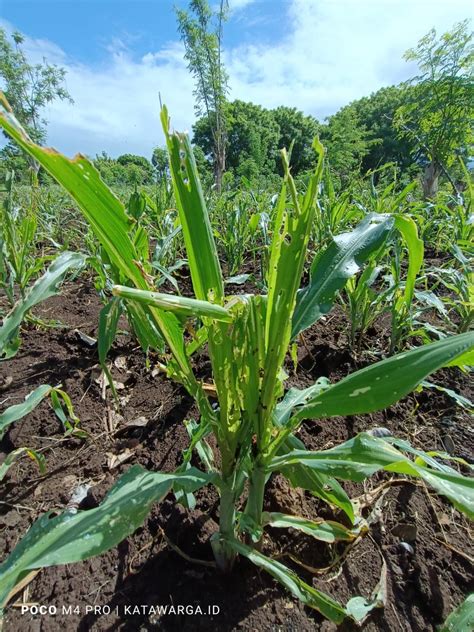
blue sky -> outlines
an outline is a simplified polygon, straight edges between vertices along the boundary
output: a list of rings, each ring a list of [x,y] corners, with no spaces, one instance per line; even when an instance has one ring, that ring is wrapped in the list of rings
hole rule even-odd
[[[104,150],[113,155],[129,152],[151,155],[152,148],[162,142],[158,113],[158,92],[168,107],[176,129],[190,129],[194,119],[192,81],[183,59],[183,50],[177,32],[173,5],[187,7],[185,0],[0,0],[0,23],[8,30],[19,30],[27,36],[26,47],[31,60],[46,59],[67,69],[67,85],[75,105],[57,102],[47,108],[45,114],[49,121],[48,142],[70,155],[78,151],[92,155]],[[287,0],[231,0],[231,14],[224,31],[224,58],[230,79],[231,97],[247,100],[269,107],[284,105],[294,106],[321,119],[335,112],[338,108],[383,86],[397,83],[413,75],[415,69],[402,59],[403,52],[434,26],[441,34],[459,20],[473,17],[472,3],[468,0]]]

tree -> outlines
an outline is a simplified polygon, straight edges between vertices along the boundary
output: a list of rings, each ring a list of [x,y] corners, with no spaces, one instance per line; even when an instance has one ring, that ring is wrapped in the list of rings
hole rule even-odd
[[[227,16],[228,6],[228,0],[220,0],[219,9],[214,12],[210,9],[207,0],[191,0],[189,6],[190,12],[177,10],[178,27],[185,49],[185,58],[188,63],[188,67],[197,82],[194,93],[196,100],[195,110],[198,117],[206,116],[212,135],[213,145],[212,150],[216,186],[217,190],[221,191],[222,177],[226,167],[226,96],[228,89],[228,78],[222,60],[221,55],[223,24]]]
[[[315,163],[315,153],[312,145],[314,137],[320,133],[320,126],[317,120],[311,116],[304,115],[303,113],[295,108],[281,106],[271,111],[274,119],[279,127],[280,131],[278,143],[278,149],[285,148],[289,149],[291,144],[294,143],[291,158],[291,164],[292,174],[296,175],[311,168]],[[283,175],[283,169],[279,153],[277,151],[275,170],[278,174]]]
[[[153,182],[154,172],[153,166],[148,159],[142,156],[131,154],[122,154],[117,159],[117,163],[125,167],[130,174],[134,173],[131,184],[150,184]]]
[[[274,171],[275,161],[280,133],[279,127],[270,111],[258,105],[237,100],[227,104],[227,139],[226,160],[227,168],[232,171],[234,176],[244,176],[250,179],[254,179],[260,175],[268,175]],[[202,148],[205,154],[209,156],[212,151],[213,136],[208,120],[204,117],[198,120],[193,127],[193,142]]]
[[[168,154],[166,148],[160,147],[156,147],[153,152],[151,161],[157,175],[158,180],[162,180],[165,176],[167,172],[168,168]]]
[[[347,182],[355,171],[359,171],[363,159],[366,155],[370,146],[367,137],[367,130],[361,123],[354,109],[347,106],[326,119],[327,123],[321,129],[321,139],[327,150],[328,163],[343,183]]]
[[[457,155],[467,156],[472,145],[474,116],[474,57],[473,34],[468,29],[468,20],[457,24],[449,31],[438,37],[435,28],[421,39],[416,48],[408,50],[404,56],[406,60],[417,63],[421,73],[408,81],[406,85],[412,87],[408,94],[408,101],[397,110],[396,122],[400,135],[417,144],[419,161],[424,165],[423,190],[426,199],[433,198],[438,191],[438,179],[443,172],[457,189],[448,172]]]
[[[405,137],[401,137],[394,125],[394,121],[397,110],[406,103],[410,87],[402,85],[385,87],[370,95],[352,102],[346,107],[352,109],[361,125],[365,128],[368,144],[366,153],[362,156],[361,167],[363,172],[376,169],[387,163],[396,163],[401,171],[409,170],[414,161],[414,155],[416,148],[412,140]]]
[[[236,100],[227,104],[227,135],[226,166],[236,177],[243,176],[250,180],[281,173],[281,162],[279,149],[284,147],[289,148],[294,139],[293,153],[291,158],[292,172],[295,175],[310,168],[314,161],[314,152],[312,142],[319,129],[319,124],[313,117],[305,115],[296,109],[282,106],[271,111],[253,103]],[[206,156],[212,156],[213,137],[207,116],[199,119],[193,127],[193,142],[203,150]]]
[[[46,140],[46,121],[42,115],[42,111],[45,106],[57,99],[73,102],[64,84],[66,73],[64,69],[45,61],[39,64],[31,64],[28,60],[23,47],[25,36],[15,31],[11,37],[12,42],[4,29],[0,27],[0,77],[2,81],[2,88],[17,118],[35,142],[42,143]],[[9,142],[1,152],[4,159],[19,167],[24,159],[17,149]]]
[[[152,164],[144,157],[131,154],[123,154],[116,159],[109,157],[105,151],[100,154],[93,161],[102,178],[108,185],[117,186],[134,186],[153,183],[154,171]]]

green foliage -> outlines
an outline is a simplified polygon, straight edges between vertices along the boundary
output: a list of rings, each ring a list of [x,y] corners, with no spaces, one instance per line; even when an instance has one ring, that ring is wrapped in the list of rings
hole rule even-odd
[[[438,37],[434,28],[420,40],[416,48],[408,50],[405,54],[405,60],[418,63],[420,73],[408,82],[411,87],[407,94],[407,101],[397,110],[396,121],[401,136],[416,144],[421,158],[429,168],[424,181],[424,191],[427,198],[433,197],[437,190],[437,180],[440,174],[452,165],[457,155],[466,156],[472,147],[474,115],[474,51],[473,36],[469,29],[469,21],[464,21],[454,26],[451,30]]]
[[[134,186],[150,184],[153,182],[155,173],[153,166],[145,157],[131,154],[125,154],[120,156],[116,159],[109,157],[104,151],[102,154],[94,159],[94,164],[104,181],[109,185],[119,185]]]
[[[313,149],[310,141],[320,133],[320,126],[316,119],[311,116],[304,115],[303,113],[295,108],[281,106],[270,111],[274,120],[279,128],[279,137],[276,145],[279,149],[292,147],[291,156],[291,164],[292,172],[294,176],[314,168],[315,164],[315,158]],[[284,174],[279,156],[275,154],[275,162],[274,171],[283,176]]]
[[[28,208],[23,208],[15,203],[14,196],[14,172],[7,172],[5,178],[5,196],[0,211],[0,287],[4,290],[11,306],[15,299],[15,287],[19,289],[20,296],[24,297],[25,290],[31,278],[43,267],[45,259],[37,254],[35,243],[38,222],[34,202],[37,192],[33,190]]]
[[[37,142],[43,142],[46,137],[46,121],[43,117],[43,108],[50,103],[57,99],[73,102],[65,86],[65,70],[56,65],[50,64],[45,60],[39,64],[31,64],[28,60],[24,48],[24,36],[18,32],[14,32],[10,37],[4,28],[0,28],[0,77],[3,81],[3,92],[14,109],[19,120],[32,138]],[[22,176],[26,174],[29,163],[13,144],[8,144],[0,153],[3,169],[18,171]]]
[[[474,594],[471,593],[448,617],[440,629],[440,632],[470,632],[474,626]]]
[[[5,317],[0,328],[0,360],[12,357],[16,354],[20,345],[19,331],[22,321],[32,308],[49,297],[58,293],[58,286],[64,279],[70,269],[79,269],[84,263],[84,257],[78,253],[64,252],[53,261],[46,271],[25,293],[24,298],[19,300]]]
[[[142,525],[153,503],[162,499],[169,491],[177,478],[188,491],[192,492],[210,480],[210,476],[191,468],[185,474],[169,474],[149,472],[137,465],[128,470],[111,489],[100,506],[88,511],[79,511],[71,510],[55,516],[50,511],[36,521],[26,536],[12,554],[0,567],[0,604],[4,604],[11,589],[33,569],[83,560],[107,550],[117,544]]]
[[[239,178],[243,177],[252,182],[274,174],[284,175],[277,148],[289,147],[294,143],[292,151],[292,173],[296,175],[314,167],[314,153],[311,146],[311,140],[318,133],[319,125],[312,116],[306,116],[295,108],[281,107],[271,110],[252,103],[236,100],[226,104],[227,127],[226,150],[226,169],[231,171],[233,175]],[[203,150],[206,156],[212,155],[213,133],[207,118],[200,118],[193,127],[193,142]]]
[[[318,254],[311,267],[311,275],[309,285],[299,291],[292,324],[292,338],[296,336],[330,311],[335,300],[337,292],[344,287],[348,279],[358,272],[362,264],[384,244],[394,224],[394,218],[390,215],[383,215],[369,214],[352,232],[338,234],[328,246]]]
[[[360,169],[363,159],[368,152],[369,144],[367,130],[355,110],[349,107],[340,109],[335,115],[328,117],[326,126],[321,128],[321,137],[327,148],[331,167],[343,184],[347,184],[352,174]]]
[[[351,103],[343,109],[352,110],[355,115],[355,119],[365,130],[365,138],[367,145],[362,155],[361,166],[362,172],[374,170],[387,163],[395,163],[402,172],[408,171],[413,162],[413,157],[416,147],[411,140],[405,137],[401,138],[394,125],[394,118],[397,111],[407,100],[410,88],[402,85],[382,88],[368,97],[364,97]]]
[[[168,169],[168,156],[165,148],[161,147],[156,147],[153,151],[152,157],[151,161],[157,175],[158,180],[162,180],[166,176]]]

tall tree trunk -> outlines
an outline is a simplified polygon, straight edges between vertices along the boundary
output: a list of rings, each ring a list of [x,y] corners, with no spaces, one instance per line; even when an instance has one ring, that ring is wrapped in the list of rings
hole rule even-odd
[[[433,199],[436,195],[438,191],[438,180],[440,175],[442,171],[441,166],[438,162],[432,161],[427,165],[425,169],[422,183],[423,189],[423,195],[425,200]]]
[[[222,180],[223,174],[225,170],[226,157],[225,140],[220,142],[216,143],[215,154],[214,168],[216,189],[218,193],[221,193],[222,187]]]

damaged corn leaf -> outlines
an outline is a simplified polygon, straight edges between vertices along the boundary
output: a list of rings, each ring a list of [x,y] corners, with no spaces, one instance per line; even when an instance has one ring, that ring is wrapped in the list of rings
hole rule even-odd
[[[355,229],[350,232],[337,235],[326,249],[319,254],[314,261],[311,268],[311,279],[309,285],[298,292],[297,303],[293,316],[291,337],[295,338],[299,333],[310,326],[330,311],[338,291],[342,289],[350,277],[356,274],[367,259],[383,246],[395,223],[394,216],[371,213]]]
[[[449,498],[453,505],[472,519],[474,515],[474,479],[463,476],[445,465],[441,465],[426,455],[426,466],[413,461],[388,441],[374,437],[366,433],[361,433],[354,438],[334,448],[318,452],[295,450],[284,455],[273,459],[270,465],[271,470],[285,472],[286,467],[296,464],[301,464],[330,476],[346,480],[361,482],[379,470],[421,478],[432,486],[435,491]]]
[[[0,566],[0,607],[4,607],[8,596],[13,587],[32,570],[84,560],[101,553],[115,546],[139,527],[149,512],[152,504],[163,499],[176,481],[189,493],[212,481],[212,476],[192,468],[181,474],[156,473],[150,472],[137,465],[130,468],[111,489],[99,507],[89,510],[69,510],[55,517],[50,511],[35,522],[19,544]]]
[[[474,333],[467,332],[404,352],[355,372],[337,383],[320,392],[297,410],[292,419],[297,420],[330,417],[336,415],[349,415],[369,413],[386,408],[411,392],[431,373],[453,362],[457,357],[461,356],[474,347]]]

